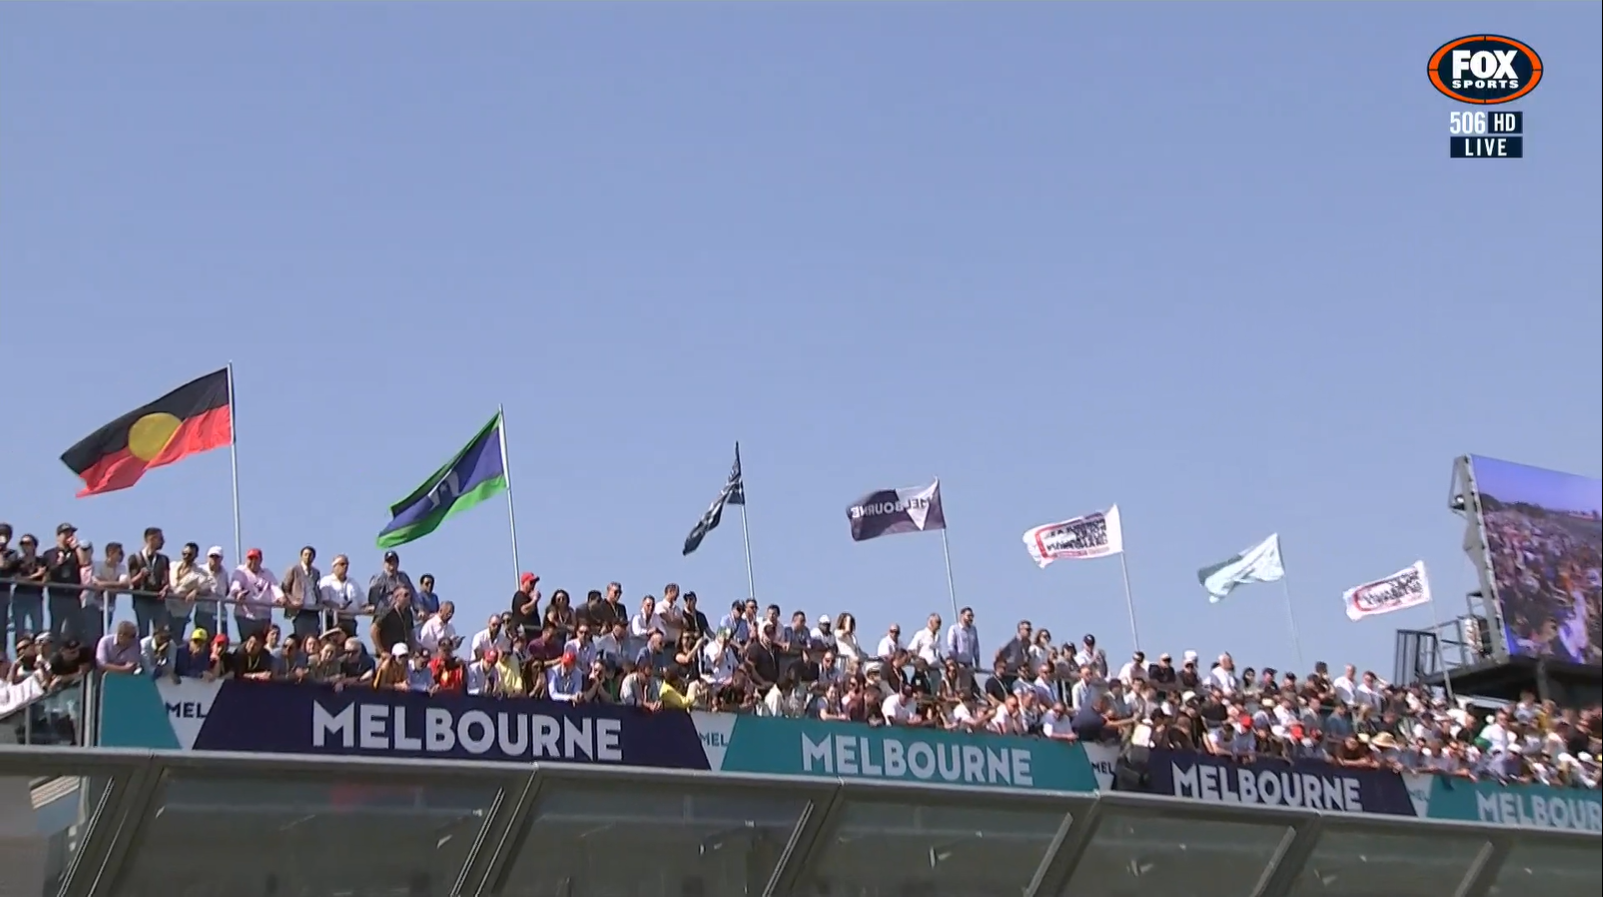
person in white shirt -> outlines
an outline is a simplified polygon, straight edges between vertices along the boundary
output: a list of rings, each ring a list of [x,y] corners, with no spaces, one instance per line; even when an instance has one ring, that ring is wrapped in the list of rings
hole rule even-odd
[[[810,634],[814,644],[826,650],[834,650],[836,643],[833,628],[833,621],[827,613],[819,617],[816,625]]]
[[[1233,658],[1227,653],[1220,655],[1217,663],[1210,672],[1207,683],[1218,689],[1224,696],[1233,696],[1238,692],[1239,682],[1235,672]]]
[[[207,550],[205,562],[201,570],[204,580],[194,594],[195,606],[192,621],[195,627],[213,634],[219,634],[218,621],[228,619],[221,602],[226,597],[230,583],[230,572],[225,563],[223,549],[219,546],[212,546]]]
[[[1042,734],[1049,738],[1061,740],[1078,740],[1072,729],[1072,716],[1061,701],[1053,703],[1051,707],[1042,717],[1041,724]]]
[[[471,640],[471,652],[473,656],[478,657],[493,649],[500,652],[505,652],[511,650],[511,637],[500,614],[492,614],[488,619],[486,628],[476,633]]]
[[[680,589],[676,583],[670,583],[664,586],[662,601],[656,610],[664,635],[664,642],[671,645],[677,643],[684,629],[683,608],[679,605]]]
[[[228,594],[234,605],[234,613],[239,637],[242,642],[255,635],[265,641],[267,631],[272,623],[272,608],[283,605],[283,597],[276,578],[262,563],[263,557],[260,549],[253,548],[246,552],[245,563],[236,568],[230,578]]]
[[[451,623],[455,611],[454,602],[445,601],[441,603],[439,612],[431,617],[419,628],[418,644],[432,656],[437,654],[441,640],[457,641],[457,633]]]
[[[170,634],[179,642],[184,640],[191,618],[195,616],[198,598],[203,589],[209,590],[214,584],[201,562],[199,545],[190,541],[181,548],[179,560],[169,569],[169,589],[166,604]],[[214,630],[207,629],[208,634]]]
[[[364,609],[366,591],[348,578],[349,560],[346,555],[337,555],[332,562],[332,572],[321,579],[318,586],[319,602],[326,614],[325,631],[339,629],[349,636],[353,636],[357,633],[356,614]]]
[[[1146,662],[1144,652],[1138,650],[1133,653],[1132,659],[1121,667],[1117,678],[1123,682],[1128,688],[1146,680],[1148,673],[1148,666]]]
[[[630,632],[629,657],[636,655],[645,648],[653,632],[662,633],[666,642],[666,629],[661,618],[657,613],[655,599],[648,595],[641,602],[640,611],[630,619]]]
[[[1367,705],[1379,712],[1384,706],[1385,702],[1384,690],[1386,685],[1378,679],[1373,672],[1366,671],[1363,675],[1362,680],[1354,691],[1353,701],[1359,705]]]
[[[131,579],[124,561],[124,548],[119,542],[108,542],[105,547],[104,558],[98,563],[89,563],[85,584],[96,588],[84,592],[84,629],[93,635],[88,641],[96,642],[106,633],[108,621],[115,615],[116,588],[127,588]],[[81,556],[92,558],[93,548],[88,542],[79,545]]]
[[[900,641],[901,630],[898,624],[892,624],[887,631],[886,635],[879,641],[875,654],[875,658],[883,662],[890,662],[903,650]]]
[[[1354,698],[1356,683],[1356,668],[1352,665],[1345,665],[1343,675],[1335,678],[1331,683],[1332,692],[1340,702],[1350,705],[1354,704]]]
[[[730,630],[726,628],[719,630],[713,639],[704,646],[702,654],[703,678],[716,689],[721,689],[731,684],[740,661],[734,648],[730,643]]]
[[[909,644],[908,649],[911,654],[922,659],[933,668],[941,665],[942,640],[941,635],[942,618],[937,614],[931,614],[928,618],[925,628],[915,634]]]
[[[910,683],[903,683],[899,691],[893,693],[884,699],[881,706],[881,712],[885,722],[890,725],[901,726],[917,725],[921,721],[918,712],[918,707],[913,687]]]

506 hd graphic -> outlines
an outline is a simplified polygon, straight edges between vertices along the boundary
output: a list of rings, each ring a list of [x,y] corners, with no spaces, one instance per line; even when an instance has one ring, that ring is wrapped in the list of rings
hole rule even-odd
[[[1427,72],[1432,85],[1442,94],[1459,103],[1480,107],[1501,105],[1525,97],[1541,83],[1544,70],[1541,58],[1529,45],[1509,37],[1483,34],[1460,37],[1441,46],[1430,57]],[[1523,111],[1478,109],[1451,112],[1449,118],[1450,158],[1523,158]]]

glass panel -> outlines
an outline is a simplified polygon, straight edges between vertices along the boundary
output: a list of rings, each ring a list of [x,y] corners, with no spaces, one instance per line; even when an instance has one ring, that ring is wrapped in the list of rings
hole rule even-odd
[[[71,746],[81,744],[85,686],[82,679],[68,685],[56,687],[0,718],[0,744],[11,744],[45,746]]]
[[[30,778],[12,776],[0,777],[0,892],[28,895],[55,895],[60,891],[64,875],[84,841],[96,811],[110,792],[111,778],[104,776],[88,777],[70,776]]]
[[[1068,810],[898,804],[866,802],[845,804],[839,812],[839,827],[818,847],[798,893],[856,897],[1018,897],[1027,887]]]
[[[1356,829],[1342,828],[1324,831],[1294,884],[1289,897],[1371,897],[1380,893],[1392,897],[1435,897],[1456,892],[1486,841],[1480,837],[1407,834],[1395,831],[1367,832]]]
[[[615,785],[548,783],[538,800],[526,839],[518,846],[500,897],[730,897],[761,894],[808,802],[804,797],[749,786],[727,789],[706,785],[693,791],[667,786],[621,781]]]
[[[1208,819],[1166,817],[1127,811],[1108,811],[1061,897],[1207,897],[1251,894],[1291,829],[1275,823],[1232,822]]]
[[[1521,840],[1514,845],[1502,866],[1490,892],[1490,897],[1595,897],[1603,893],[1603,863],[1599,863],[1599,845],[1595,842],[1588,844],[1547,844]]]
[[[500,788],[492,781],[415,784],[343,778],[337,781],[315,781],[285,776],[220,776],[183,769],[168,778],[113,890],[120,897],[239,897],[243,895],[340,895],[344,897],[445,897],[453,887]]]

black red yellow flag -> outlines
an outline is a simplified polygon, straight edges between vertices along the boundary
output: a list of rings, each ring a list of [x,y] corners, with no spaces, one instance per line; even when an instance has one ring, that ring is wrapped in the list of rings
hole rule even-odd
[[[81,497],[129,488],[139,481],[146,470],[176,462],[184,457],[231,444],[232,422],[229,370],[225,368],[198,378],[149,403],[106,424],[64,452],[60,460],[84,481],[85,486],[77,495]]]

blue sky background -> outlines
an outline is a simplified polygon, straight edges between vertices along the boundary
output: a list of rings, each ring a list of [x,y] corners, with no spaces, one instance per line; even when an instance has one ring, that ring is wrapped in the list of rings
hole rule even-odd
[[[864,491],[942,478],[959,600],[977,607],[988,646],[1027,616],[1064,639],[1097,632],[1116,658],[1130,649],[1117,561],[1032,565],[1019,538],[1026,528],[1119,503],[1147,650],[1234,651],[1244,664],[1294,666],[1279,588],[1251,586],[1210,607],[1195,570],[1280,531],[1307,658],[1392,669],[1392,628],[1428,625],[1423,608],[1360,624],[1344,619],[1340,590],[1424,558],[1448,610],[1474,582],[1447,499],[1452,457],[1469,451],[1597,477],[1602,456],[1599,4],[323,5],[6,5],[0,9],[0,342],[11,371],[0,517],[44,536],[66,518],[97,544],[161,524],[173,540],[232,545],[226,451],[153,472],[134,490],[80,501],[58,454],[101,423],[231,359],[236,364],[244,536],[282,570],[302,543],[351,554],[365,577],[387,512],[506,403],[523,566],[576,593],[618,578],[633,598],[677,580],[715,609],[746,592],[738,517],[682,560],[681,540],[723,481],[735,439],[744,446],[758,597],[813,614],[853,609],[870,635],[948,608],[938,536],[851,543],[843,508]],[[1479,31],[1514,35],[1543,54],[1547,79],[1525,101],[1528,158],[1518,162],[1448,160],[1449,102],[1427,84],[1426,59],[1445,40]],[[476,624],[513,589],[503,508],[489,504],[401,551],[407,570],[433,573]]]

